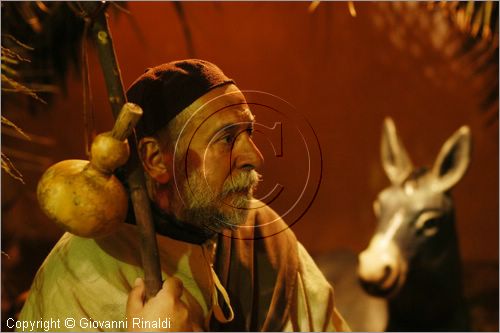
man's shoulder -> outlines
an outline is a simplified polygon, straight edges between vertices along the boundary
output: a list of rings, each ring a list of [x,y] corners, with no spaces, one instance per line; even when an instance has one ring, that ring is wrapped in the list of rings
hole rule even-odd
[[[30,293],[63,293],[63,289],[69,294],[74,294],[78,288],[80,293],[93,285],[93,290],[99,291],[101,286],[105,289],[111,287],[126,291],[129,282],[134,280],[140,269],[140,256],[133,243],[133,235],[121,229],[112,235],[101,239],[85,238],[66,233],[60,238],[40,267],[36,275]],[[125,280],[116,282],[116,275]],[[96,281],[103,282],[96,285]]]
[[[249,208],[249,217],[247,223],[243,228],[252,229],[251,232],[253,239],[264,239],[269,238],[270,240],[283,242],[284,241],[296,244],[297,242],[296,238],[293,232],[280,214],[279,214],[267,204],[259,200],[253,200]]]
[[[137,277],[139,268],[117,258],[101,246],[101,242],[112,243],[109,239],[98,240],[79,237],[66,232],[60,239],[49,254],[37,272],[30,290],[28,298],[21,313],[21,318],[29,320],[45,317],[61,318],[68,317],[79,318],[83,316],[90,316],[94,319],[119,318],[122,314],[122,309],[132,282]],[[115,234],[113,238],[118,247],[127,240]]]
[[[260,225],[265,224],[277,222],[278,223],[285,223],[281,216],[273,209],[265,203],[259,200],[253,200],[249,208],[251,212],[255,212],[255,217]]]

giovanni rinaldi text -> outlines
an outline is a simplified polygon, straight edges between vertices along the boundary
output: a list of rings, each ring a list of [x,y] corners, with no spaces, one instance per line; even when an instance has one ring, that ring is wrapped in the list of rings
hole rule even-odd
[[[30,331],[34,332],[45,331],[52,331],[58,329],[75,329],[77,330],[84,329],[142,329],[147,331],[147,329],[167,329],[171,328],[171,322],[170,318],[159,318],[155,320],[147,320],[141,317],[125,318],[122,320],[95,320],[91,318],[80,318],[76,319],[71,317],[63,319],[52,319],[54,318],[46,319],[41,318],[38,320],[17,320],[13,318],[9,318],[5,321],[8,328],[15,329],[19,331]]]

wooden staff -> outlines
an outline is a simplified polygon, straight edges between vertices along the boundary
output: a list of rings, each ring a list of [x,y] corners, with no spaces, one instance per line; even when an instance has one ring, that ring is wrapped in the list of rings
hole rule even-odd
[[[130,157],[126,166],[128,183],[136,222],[141,238],[141,255],[145,278],[145,294],[146,300],[155,295],[161,288],[161,270],[158,249],[150,204],[145,185],[144,172],[137,153],[137,140],[135,131],[128,139],[130,147]],[[126,100],[120,72],[108,24],[105,3],[93,2],[81,2],[80,7],[86,11],[88,17],[92,19],[91,34],[97,49],[101,67],[104,77],[113,114],[115,120]]]

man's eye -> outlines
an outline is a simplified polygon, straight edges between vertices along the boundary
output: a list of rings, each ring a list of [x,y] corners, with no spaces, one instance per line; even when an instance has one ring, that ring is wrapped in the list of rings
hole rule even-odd
[[[234,140],[234,136],[230,134],[226,135],[221,138],[221,142],[222,141],[226,143],[232,143]]]

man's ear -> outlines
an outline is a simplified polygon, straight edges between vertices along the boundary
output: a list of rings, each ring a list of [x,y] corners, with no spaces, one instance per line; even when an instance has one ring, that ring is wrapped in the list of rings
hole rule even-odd
[[[172,159],[171,155],[162,151],[160,144],[156,138],[152,137],[145,137],[140,140],[138,146],[139,154],[144,168],[147,173],[160,184],[165,184],[171,179],[170,167]]]

